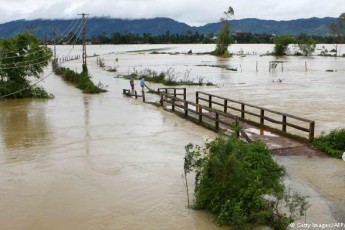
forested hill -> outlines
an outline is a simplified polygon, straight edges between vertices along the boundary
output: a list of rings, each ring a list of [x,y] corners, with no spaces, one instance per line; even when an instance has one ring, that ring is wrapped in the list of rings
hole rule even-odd
[[[169,18],[164,18],[144,19],[130,20],[107,18],[88,18],[87,23],[87,37],[91,37],[101,35],[109,36],[114,33],[129,33],[142,35],[143,33],[157,35],[168,33],[173,34],[185,34],[188,32],[196,32],[204,34],[218,34],[220,27],[220,23],[211,23],[203,26],[197,27],[190,26],[184,23],[178,22]],[[328,18],[319,18],[299,19],[287,21],[262,20],[256,19],[251,19],[231,20],[232,32],[246,32],[257,33],[280,34],[288,34],[292,35],[296,34],[305,33],[311,35],[329,35],[329,25],[337,20],[335,18],[326,17]],[[24,31],[32,30],[36,36],[43,39],[47,33],[48,38],[53,36],[54,32],[54,25],[58,34],[63,34],[67,28],[70,32],[74,22],[78,22],[78,27],[81,21],[71,20],[47,20],[39,19],[37,20],[19,20],[6,23],[0,25],[0,37],[3,38],[9,37]],[[73,29],[76,31],[77,26]]]

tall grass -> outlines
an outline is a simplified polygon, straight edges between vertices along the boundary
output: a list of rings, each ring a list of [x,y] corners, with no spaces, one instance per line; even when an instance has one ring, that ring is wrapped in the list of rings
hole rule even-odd
[[[145,81],[149,82],[158,83],[169,86],[173,86],[188,85],[188,86],[195,85],[200,85],[198,86],[205,85],[210,86],[214,85],[213,83],[209,82],[205,82],[203,77],[198,77],[195,81],[195,79],[190,78],[190,70],[187,70],[181,80],[177,80],[176,74],[174,69],[172,68],[168,68],[167,71],[163,71],[159,73],[157,71],[147,68],[143,70],[138,72],[135,68],[134,70],[131,74],[127,75],[124,76],[125,79],[131,79],[138,80],[145,77]]]
[[[341,158],[343,153],[344,151],[345,153],[345,128],[341,129],[337,129],[333,130],[328,134],[323,134],[319,137],[315,139],[314,139],[313,143],[315,147],[321,151],[325,152],[332,156],[337,158]]]

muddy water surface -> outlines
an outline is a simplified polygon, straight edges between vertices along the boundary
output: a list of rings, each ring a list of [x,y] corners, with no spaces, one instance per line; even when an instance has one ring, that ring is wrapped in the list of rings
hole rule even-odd
[[[344,97],[344,59],[313,57],[309,59],[287,57],[283,71],[268,72],[268,62],[274,58],[257,55],[270,50],[271,46],[233,46],[233,50],[251,54],[244,57],[236,56],[231,59],[219,59],[206,55],[175,55],[165,54],[151,55],[149,50],[159,49],[168,52],[203,52],[212,50],[215,46],[165,46],[140,46],[88,46],[88,54],[100,54],[107,66],[117,67],[118,73],[109,73],[97,67],[95,58],[88,58],[89,69],[95,83],[101,82],[108,87],[109,92],[101,95],[84,95],[77,89],[53,75],[41,84],[56,97],[51,100],[0,100],[0,204],[3,210],[0,214],[1,229],[204,229],[219,229],[205,213],[188,210],[184,185],[181,176],[183,169],[184,146],[190,142],[201,144],[206,137],[215,137],[213,133],[181,119],[149,104],[144,104],[139,100],[124,98],[121,94],[123,88],[129,88],[129,82],[116,76],[148,67],[157,71],[172,68],[177,78],[201,78],[217,83],[219,87],[189,87],[188,92],[190,99],[196,90],[203,90],[251,103],[317,120],[317,132],[345,126],[344,114],[345,110]],[[296,189],[317,198],[313,199],[314,207],[310,212],[310,218],[326,221],[343,220],[345,163],[339,160],[278,157],[277,160],[287,167],[290,176],[286,182]],[[210,65],[226,65],[239,68],[237,72],[227,71]],[[73,61],[62,64],[76,70],[81,69],[80,61]],[[67,55],[71,47],[58,47],[59,56]],[[79,54],[81,48],[76,46],[70,54]],[[148,101],[158,101],[156,97],[148,94]],[[325,72],[328,68],[338,72]],[[150,84],[154,89],[159,85]],[[308,71],[304,70],[307,61]],[[275,82],[283,78],[281,83]]]

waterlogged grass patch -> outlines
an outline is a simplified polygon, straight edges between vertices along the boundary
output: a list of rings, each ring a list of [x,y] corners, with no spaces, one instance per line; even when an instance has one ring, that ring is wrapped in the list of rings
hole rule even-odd
[[[337,129],[333,130],[328,134],[323,134],[319,137],[314,139],[313,143],[315,147],[321,151],[328,153],[330,156],[335,157],[341,159],[342,155],[345,150],[345,128],[341,129]]]
[[[201,86],[204,85],[209,86],[213,86],[214,84],[213,83],[208,81],[206,83],[205,78],[201,77],[197,77],[196,79],[191,79],[190,74],[191,70],[187,70],[184,74],[183,79],[177,81],[177,77],[174,69],[172,68],[167,69],[167,71],[163,71],[159,73],[158,72],[148,68],[145,69],[141,71],[139,71],[135,69],[134,70],[131,74],[123,76],[126,79],[141,80],[139,79],[145,78],[145,81],[149,82],[158,83],[169,86],[177,86],[186,85],[190,86],[195,85]]]

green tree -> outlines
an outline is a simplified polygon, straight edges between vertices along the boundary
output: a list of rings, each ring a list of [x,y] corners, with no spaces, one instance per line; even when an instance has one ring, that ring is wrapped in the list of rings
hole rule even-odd
[[[227,11],[224,12],[224,17],[221,18],[220,21],[222,25],[222,27],[218,36],[216,43],[216,48],[213,53],[215,54],[213,55],[224,57],[229,57],[230,55],[228,51],[228,47],[231,43],[232,39],[230,33],[230,25],[229,21],[230,17],[234,15],[234,11],[232,7],[229,7]]]
[[[274,37],[273,42],[275,45],[274,50],[274,54],[278,56],[286,55],[286,52],[287,54],[289,44],[293,43],[293,39],[292,36],[288,35],[281,35],[283,36],[278,36]]]
[[[263,142],[255,142],[248,144],[233,135],[231,138],[221,136],[207,143],[205,147],[195,146],[190,144],[185,147],[186,151],[184,166],[184,170],[185,174],[195,172],[195,188],[194,193],[195,199],[194,208],[199,209],[205,209],[214,214],[216,223],[223,225],[229,225],[242,226],[245,224],[258,224],[270,226],[276,229],[286,229],[287,225],[304,213],[307,208],[307,203],[304,198],[296,194],[291,195],[282,182],[285,174],[284,168],[280,166],[272,159],[270,151]]]
[[[33,35],[29,33],[23,33],[11,38],[0,40],[0,83],[0,96],[11,94],[10,97],[14,98],[33,97],[46,97],[50,96],[43,90],[45,89],[39,87],[30,85],[29,77],[34,77],[39,79],[44,67],[47,65],[52,56],[52,51],[48,48],[44,46],[41,46],[40,41]]]
[[[316,41],[312,38],[311,37],[307,38],[301,39],[297,41],[297,45],[299,49],[302,53],[304,56],[308,56],[312,54],[315,50],[316,46]]]
[[[338,17],[336,22],[330,25],[330,29],[332,34],[334,37],[334,42],[338,44],[339,43],[341,42],[341,38],[345,33],[345,13],[343,13]]]

